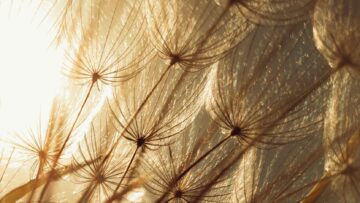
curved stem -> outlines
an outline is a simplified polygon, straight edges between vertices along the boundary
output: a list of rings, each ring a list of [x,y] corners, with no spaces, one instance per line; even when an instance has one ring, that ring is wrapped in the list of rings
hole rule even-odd
[[[84,107],[88,100],[90,96],[92,90],[96,82],[97,81],[93,81],[91,84],[89,89],[83,102],[77,115],[76,116],[75,120],[72,125],[68,133],[65,138],[65,140],[59,151],[54,160],[54,161],[48,180],[43,188],[40,196],[39,201],[42,201],[43,197],[44,197],[45,193],[51,182],[51,178],[54,176],[55,168],[61,155],[65,148],[67,143],[68,142],[73,131],[74,130],[77,123],[84,108]]]

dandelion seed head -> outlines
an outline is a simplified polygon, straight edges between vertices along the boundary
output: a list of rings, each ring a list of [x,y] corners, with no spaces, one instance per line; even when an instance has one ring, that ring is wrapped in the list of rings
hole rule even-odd
[[[178,54],[171,54],[170,57],[171,59],[170,64],[175,64],[181,62],[181,60],[182,60],[180,55]]]
[[[105,175],[100,172],[96,174],[98,175],[95,176],[95,180],[99,183],[100,183],[100,184],[105,182],[106,181],[106,177],[104,176]]]
[[[140,139],[139,137],[136,141],[137,147],[141,147],[145,144],[146,140],[142,137]]]
[[[177,198],[181,198],[183,194],[183,191],[179,189],[174,192],[174,197]]]
[[[240,128],[236,126],[231,130],[230,135],[233,136],[241,136],[242,132],[241,128]]]
[[[46,160],[48,155],[48,153],[44,150],[40,150],[38,153],[40,160]]]
[[[92,75],[92,82],[95,83],[100,79],[101,79],[101,74],[100,76],[98,72],[94,72]]]

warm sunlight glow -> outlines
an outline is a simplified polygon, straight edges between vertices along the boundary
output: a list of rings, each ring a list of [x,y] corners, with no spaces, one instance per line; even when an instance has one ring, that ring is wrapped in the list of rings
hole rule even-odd
[[[131,192],[127,195],[127,199],[132,202],[141,202],[145,192],[143,188],[139,188],[137,189],[136,189]]]
[[[62,61],[62,56],[58,48],[50,46],[53,38],[50,29],[50,23],[44,22],[40,24],[39,20],[35,20],[34,12],[36,8],[18,8],[14,5],[1,4],[0,9],[0,72],[0,138],[5,139],[13,133],[26,130],[31,128],[39,122],[40,116],[44,118],[48,115],[53,97],[56,95],[60,85],[60,69]]]
[[[31,202],[150,203],[224,202],[235,203],[262,202],[360,202],[360,36],[360,0],[0,0],[0,203]]]

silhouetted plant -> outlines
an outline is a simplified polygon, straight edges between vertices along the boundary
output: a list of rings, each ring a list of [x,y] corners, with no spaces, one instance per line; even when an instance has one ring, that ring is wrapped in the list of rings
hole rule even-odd
[[[25,201],[30,202],[59,201],[56,196],[68,196],[66,201],[101,202],[140,202],[360,202],[359,149],[359,84],[358,80],[360,27],[357,9],[360,5],[357,0],[108,0],[43,0],[34,2],[27,0],[12,0],[1,5],[8,6],[13,13],[12,3],[35,6],[34,17],[42,16],[38,23],[53,26],[48,30],[55,33],[54,48],[64,49],[63,71],[65,75],[62,92],[55,99],[46,125],[15,136],[11,143],[14,147],[0,174],[0,181],[10,181],[2,190],[1,202]],[[22,153],[27,155],[26,160],[20,159],[20,165],[28,168],[33,177],[17,185],[23,176],[16,171],[10,176],[11,163]],[[71,187],[79,187],[81,191],[75,191],[70,195]]]

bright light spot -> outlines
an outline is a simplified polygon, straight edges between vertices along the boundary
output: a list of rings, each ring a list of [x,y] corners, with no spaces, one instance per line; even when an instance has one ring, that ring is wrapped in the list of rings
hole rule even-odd
[[[32,8],[31,6],[25,4],[26,8],[22,8],[15,5],[4,3],[0,5],[0,110],[0,139],[7,139],[14,132],[24,131],[37,125],[39,121],[40,117],[46,119],[49,114],[52,101],[60,88],[61,78],[62,53],[60,49],[50,46],[53,39],[50,29],[51,24],[45,21],[40,26],[38,20],[34,20],[34,15],[36,7]]]
[[[142,202],[142,197],[144,196],[145,190],[142,188],[138,188],[140,189],[135,189],[135,190],[131,192],[127,195],[127,199],[132,202]]]

